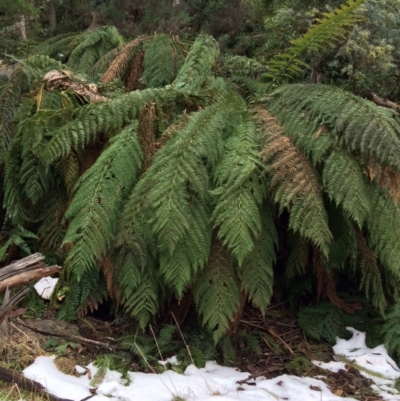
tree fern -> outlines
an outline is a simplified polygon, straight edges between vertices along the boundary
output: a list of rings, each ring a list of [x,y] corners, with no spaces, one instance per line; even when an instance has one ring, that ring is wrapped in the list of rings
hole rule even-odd
[[[140,167],[142,157],[137,138],[135,135],[136,125],[131,125],[110,141],[110,145],[102,154],[91,168],[81,177],[76,186],[74,196],[64,218],[71,219],[63,243],[74,245],[68,254],[66,262],[79,280],[82,274],[95,268],[96,261],[102,258],[109,247],[115,231],[115,222],[124,196],[134,184],[136,175]]]

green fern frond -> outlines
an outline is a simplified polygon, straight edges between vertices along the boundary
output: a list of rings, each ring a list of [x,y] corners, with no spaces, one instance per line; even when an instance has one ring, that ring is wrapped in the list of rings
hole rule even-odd
[[[134,262],[134,257],[131,260],[128,253],[121,267],[121,281],[120,285],[122,293],[122,302],[127,313],[134,317],[141,328],[145,328],[149,322],[156,314],[162,301],[160,290],[160,282],[159,278],[156,274],[155,269],[148,261],[147,265],[144,269],[140,269]]]
[[[357,242],[356,227],[346,211],[342,208],[333,203],[328,205],[327,209],[329,217],[329,226],[333,236],[333,242],[331,246],[328,260],[323,262],[331,268],[338,270],[346,271],[350,265],[357,265]]]
[[[107,26],[95,30],[86,34],[79,43],[73,50],[70,55],[67,65],[77,72],[88,72],[102,56],[114,48],[119,47],[122,43],[122,39],[115,27]]]
[[[258,168],[258,144],[256,140],[256,131],[254,123],[244,116],[242,121],[233,130],[231,136],[225,143],[225,149],[224,156],[214,172],[214,178],[217,188],[211,192],[215,199],[215,206],[212,218],[214,228],[218,227],[218,237],[232,253],[241,265],[246,257],[254,250],[254,239],[258,237],[261,231],[261,222],[260,207],[265,196],[266,186],[263,178]]]
[[[40,211],[37,219],[41,222],[37,232],[38,242],[42,248],[58,252],[65,234],[64,228],[61,223],[63,212],[67,207],[67,196],[65,192],[59,188],[55,189],[57,190],[49,191],[44,201],[39,205]]]
[[[209,187],[209,179],[207,169],[204,161],[209,159],[212,164],[224,148],[220,134],[224,128],[225,112],[227,106],[224,102],[207,108],[192,115],[187,124],[172,137],[156,154],[151,164],[136,186],[126,206],[126,210],[124,214],[128,220],[134,220],[136,215],[143,213],[142,205],[146,205],[150,225],[159,242],[160,249],[172,254],[178,245],[186,236],[191,226],[192,217],[191,204],[193,198],[207,191]]]
[[[27,154],[23,159],[21,164],[19,176],[20,176],[20,183],[23,191],[34,207],[36,206],[40,200],[44,197],[48,190],[53,179],[51,172],[46,170],[40,163],[38,159],[33,154]]]
[[[387,306],[387,302],[385,297],[381,275],[378,264],[378,257],[369,247],[366,240],[360,231],[357,235],[358,260],[356,266],[357,270],[360,271],[361,275],[360,289],[364,292],[368,300],[370,300],[373,306],[383,314]]]
[[[9,80],[0,100],[0,164],[4,163],[5,154],[11,145],[13,134],[12,123],[17,110],[21,102],[22,95],[27,86],[26,77],[21,67],[19,66],[14,69],[11,79]]]
[[[244,261],[239,272],[242,287],[246,292],[253,305],[258,308],[264,313],[269,305],[273,290],[273,269],[275,261],[276,248],[278,245],[278,235],[274,223],[273,206],[267,203],[262,210],[262,230],[255,242],[255,249]]]
[[[71,192],[79,177],[79,160],[77,155],[75,152],[71,152],[69,155],[60,160],[60,161],[57,165],[57,169],[61,176],[65,184],[65,186],[68,192]]]
[[[147,87],[152,88],[161,87],[172,83],[175,77],[177,70],[175,65],[174,54],[175,52],[172,39],[170,35],[160,34],[151,39],[146,41],[144,57],[144,71],[141,80]]]
[[[340,205],[357,224],[362,227],[365,220],[371,211],[370,196],[370,190],[361,167],[354,158],[350,157],[348,153],[340,150],[336,150],[331,153],[325,162],[322,176],[324,187],[328,193],[330,199],[334,201],[338,205]]]
[[[37,236],[33,233],[26,229],[21,226],[17,226],[13,228],[8,232],[8,237],[6,242],[0,246],[0,261],[3,261],[7,255],[7,251],[10,245],[14,245],[18,247],[24,251],[28,255],[32,253],[32,249],[26,241],[26,240],[31,239],[37,239]]]
[[[327,48],[333,46],[338,39],[342,39],[350,27],[360,20],[360,16],[355,13],[364,0],[348,0],[348,4],[343,4],[332,12],[323,14],[324,18],[317,20],[317,24],[311,27],[308,32],[298,39],[294,40],[288,52],[279,54],[268,63],[268,72],[264,75],[272,80],[270,87],[274,84],[282,83],[283,80],[289,79],[302,73],[308,65],[299,58],[307,51],[316,52]]]
[[[258,108],[256,118],[263,130],[265,143],[261,155],[266,167],[265,168],[269,178],[274,200],[279,206],[281,213],[285,208],[290,212],[289,219],[289,227],[319,247],[323,254],[327,257],[332,240],[332,235],[329,229],[327,213],[324,206],[322,194],[322,188],[319,175],[305,155],[298,149],[284,132],[282,127],[277,121],[266,109]]]
[[[71,152],[71,148],[78,150],[83,149],[88,142],[96,138],[97,133],[102,132],[112,136],[121,131],[125,125],[129,124],[132,119],[138,118],[140,110],[145,104],[156,103],[162,103],[166,104],[174,102],[180,95],[176,92],[163,89],[150,89],[146,90],[132,92],[120,96],[111,102],[96,103],[81,107],[75,116],[54,132],[53,136],[40,153],[40,160],[45,165],[50,165],[59,159],[66,156]]]
[[[206,199],[202,199],[198,197],[194,197],[190,202],[190,208],[191,220],[185,236],[177,245],[172,254],[167,250],[160,251],[160,271],[166,284],[173,289],[177,297],[181,298],[188,286],[202,269],[207,261],[211,245],[211,235],[212,231],[209,223],[210,217],[210,210],[208,210]]]
[[[70,278],[68,295],[62,305],[58,317],[59,319],[70,320],[75,320],[82,307],[89,302],[91,302],[93,306],[97,306],[107,299],[107,294],[105,284],[103,277],[91,271],[88,271],[83,273],[79,280],[76,276],[72,275]]]
[[[83,39],[85,32],[74,32],[72,33],[67,33],[62,35],[58,35],[40,43],[34,50],[35,53],[45,55],[52,57],[57,57],[61,54],[63,58],[67,58],[72,50],[73,49],[68,49],[70,44],[73,42],[76,43]]]
[[[71,219],[63,243],[74,245],[68,254],[66,262],[79,280],[83,273],[92,269],[96,262],[104,256],[110,245],[115,233],[115,222],[124,198],[134,184],[136,176],[141,166],[142,156],[136,133],[137,123],[124,129],[121,133],[110,140],[110,144],[97,160],[95,164],[80,178],[76,186],[74,196],[63,219]]]
[[[32,87],[38,87],[41,83],[42,79],[46,72],[56,69],[59,70],[63,69],[64,67],[62,63],[56,60],[45,55],[33,55],[19,62]]]
[[[370,101],[363,99],[341,89],[322,85],[307,85],[295,84],[293,85],[286,85],[276,90],[269,106],[283,124],[288,135],[296,137],[296,127],[294,123],[297,119],[301,125],[304,119],[314,127],[322,127],[326,125],[330,135],[338,137],[339,145],[348,150],[362,155],[368,159],[373,159],[384,166],[390,166],[397,170],[400,170],[400,125],[394,117],[393,111],[379,106]],[[292,122],[290,126],[286,127],[286,118],[290,118]],[[315,128],[309,134],[315,134]]]
[[[383,335],[384,340],[384,344],[391,355],[400,358],[400,304],[395,304],[390,308],[385,317],[386,321],[382,326],[381,331]]]
[[[298,324],[308,337],[318,340],[327,340],[329,343],[334,344],[338,336],[343,334],[345,325],[344,322],[344,312],[342,311],[331,303],[325,301],[303,308],[298,315]]]
[[[174,89],[191,93],[195,92],[200,89],[200,88],[209,76],[213,65],[219,53],[218,45],[215,39],[208,35],[199,35],[192,46],[184,63],[179,71],[177,76],[173,84]]]
[[[19,182],[20,166],[20,155],[18,146],[14,145],[5,155],[4,171],[3,206],[5,208],[7,216],[16,224],[21,223],[27,219],[27,217],[24,202],[21,189]]]
[[[202,317],[203,324],[213,333],[213,337],[216,342],[221,339],[228,330],[240,305],[240,283],[233,269],[227,253],[216,240],[211,251],[209,261],[207,266],[201,275],[197,280],[193,288],[194,299],[199,312]]]
[[[367,221],[367,226],[369,234],[369,239],[368,243],[374,252],[378,255],[380,263],[396,277],[400,277],[400,271],[398,266],[398,262],[400,257],[400,204],[395,205],[387,193],[377,190],[371,196],[373,214],[372,212]]]
[[[286,266],[286,275],[289,279],[298,276],[303,276],[306,272],[306,268],[309,261],[310,250],[310,246],[306,240],[300,236],[300,234],[296,232],[290,230],[288,233],[288,241],[290,252]]]

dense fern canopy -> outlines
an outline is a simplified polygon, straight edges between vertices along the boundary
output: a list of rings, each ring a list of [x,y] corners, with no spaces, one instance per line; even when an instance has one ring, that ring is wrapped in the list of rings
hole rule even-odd
[[[138,37],[125,43],[114,27],[105,27],[94,31],[54,38],[38,47],[37,54],[20,62],[1,96],[0,151],[3,219],[10,227],[8,242],[3,243],[1,257],[12,242],[26,251],[30,244],[61,260],[64,266],[60,285],[70,288],[59,316],[72,319],[108,299],[131,316],[141,329],[165,312],[174,301],[195,306],[201,322],[217,341],[234,331],[246,301],[264,313],[269,306],[277,278],[286,283],[308,276],[313,284],[313,300],[326,299],[349,313],[357,308],[341,296],[338,280],[344,275],[380,313],[395,302],[400,271],[398,265],[400,250],[400,122],[395,112],[335,87],[303,83],[287,84],[249,100],[241,96],[249,90],[246,82],[220,75],[219,44],[209,35],[199,35],[192,43],[164,34]],[[299,59],[305,49],[318,50],[326,40],[337,40],[356,18],[353,13],[360,1],[351,1],[318,23],[289,52],[273,62],[269,77],[277,83],[303,66]],[[61,62],[51,58],[62,52]],[[286,61],[297,60],[288,70]]]

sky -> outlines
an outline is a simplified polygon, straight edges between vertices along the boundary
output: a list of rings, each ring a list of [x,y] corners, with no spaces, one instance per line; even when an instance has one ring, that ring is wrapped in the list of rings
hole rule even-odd
[[[122,378],[121,373],[110,370],[95,383],[93,381],[98,370],[92,363],[85,367],[76,367],[77,373],[84,373],[79,377],[67,375],[59,371],[54,363],[55,356],[40,356],[23,372],[26,377],[39,382],[46,387],[51,394],[76,401],[80,401],[91,395],[90,389],[96,389],[91,401],[229,401],[235,400],[250,401],[352,401],[356,399],[340,397],[332,393],[323,381],[316,378],[282,375],[268,380],[262,377],[247,380],[251,374],[234,368],[221,366],[212,361],[208,361],[204,368],[197,368],[193,365],[188,366],[182,375],[169,369],[160,374],[135,372],[129,372],[129,382]],[[394,389],[396,379],[400,378],[400,370],[383,345],[370,350],[365,344],[365,334],[352,328],[347,329],[353,334],[350,340],[338,339],[333,349],[336,360],[328,363],[313,361],[314,364],[328,371],[337,371],[345,368],[345,361],[349,360],[358,366],[361,373],[374,381],[373,389],[387,401],[400,401],[400,393]],[[176,357],[167,362],[177,363]],[[243,380],[247,382],[242,384],[237,383]]]

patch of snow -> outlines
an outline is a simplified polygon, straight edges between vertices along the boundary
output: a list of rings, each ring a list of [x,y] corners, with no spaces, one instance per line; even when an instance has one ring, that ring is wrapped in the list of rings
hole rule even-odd
[[[336,373],[340,370],[345,370],[345,363],[340,361],[333,361],[326,363],[327,362],[315,361],[311,361],[314,365],[319,367],[330,371]]]
[[[158,361],[159,364],[164,366],[168,364],[173,365],[179,365],[179,360],[178,362],[177,356],[173,356],[171,357],[166,359],[162,361]]]
[[[250,380],[250,373],[242,372],[234,368],[220,366],[216,363],[209,361],[204,368],[199,369],[192,365],[188,366],[183,375],[170,370],[159,374],[136,372],[129,372],[130,384],[126,385],[119,372],[108,371],[97,388],[95,396],[90,399],[94,401],[171,401],[177,396],[189,401],[253,401],[355,401],[353,398],[344,398],[333,394],[324,382],[316,378],[303,377],[284,375],[268,380],[262,377]],[[335,353],[352,361],[362,368],[378,373],[384,378],[368,375],[375,383],[374,389],[387,401],[400,401],[400,394],[393,388],[395,379],[400,377],[400,370],[381,345],[371,350],[365,345],[365,334],[350,328],[354,336],[349,340],[338,339],[334,349]],[[69,376],[59,371],[53,363],[55,357],[37,357],[33,364],[23,371],[25,376],[44,385],[52,395],[78,401],[91,395],[89,390],[92,389],[88,375],[77,377]],[[334,371],[345,368],[345,362],[333,362],[327,363],[312,361],[318,366]],[[88,368],[93,378],[98,369],[89,363]],[[175,357],[163,362],[168,363],[178,362]],[[245,379],[246,383],[238,384]]]

